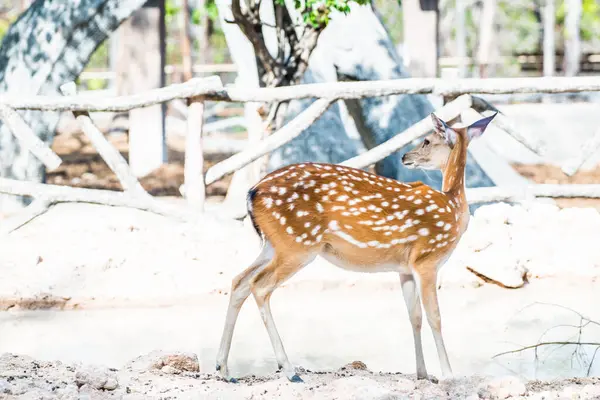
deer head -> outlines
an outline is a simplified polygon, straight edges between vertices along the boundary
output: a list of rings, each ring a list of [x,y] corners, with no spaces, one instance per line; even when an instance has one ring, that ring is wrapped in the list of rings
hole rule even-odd
[[[432,112],[431,116],[434,124],[434,132],[424,138],[421,144],[405,154],[402,158],[403,165],[409,168],[419,168],[429,170],[444,170],[447,164],[452,151],[459,140],[467,146],[471,140],[480,136],[497,113],[489,117],[484,118],[477,121],[467,127],[450,127]]]

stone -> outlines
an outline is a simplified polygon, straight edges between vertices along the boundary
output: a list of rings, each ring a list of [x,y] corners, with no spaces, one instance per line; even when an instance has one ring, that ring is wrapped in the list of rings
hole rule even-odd
[[[513,397],[526,395],[527,391],[525,384],[517,377],[509,376],[501,377],[494,378],[483,383],[479,386],[478,393],[480,398],[493,399],[505,399]]]
[[[8,381],[4,379],[0,379],[0,394],[9,394],[11,390],[11,385]]]
[[[170,365],[166,365],[162,367],[161,370],[163,373],[172,374],[180,374],[182,371]]]
[[[342,370],[346,369],[363,370],[368,370],[366,364],[361,361],[354,361],[350,363],[349,363],[342,367],[341,368]]]
[[[184,372],[200,372],[198,357],[192,353],[176,352],[154,351],[144,355],[140,356],[127,363],[126,368],[132,371],[141,371],[160,370],[167,373],[175,373],[175,371]],[[167,366],[170,368],[162,369]]]
[[[115,373],[106,368],[91,366],[80,369],[76,372],[75,379],[76,384],[80,389],[86,386],[88,386],[93,389],[100,390],[104,389],[107,390],[115,390],[118,386],[118,381]]]

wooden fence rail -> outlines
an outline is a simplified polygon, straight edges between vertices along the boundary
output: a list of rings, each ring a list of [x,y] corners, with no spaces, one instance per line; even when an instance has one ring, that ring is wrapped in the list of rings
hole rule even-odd
[[[39,215],[41,205],[46,206],[58,202],[85,202],[138,208],[166,215],[187,218],[200,213],[204,209],[205,186],[212,183],[275,150],[299,135],[318,118],[335,100],[404,94],[434,94],[443,96],[449,102],[435,112],[444,119],[451,120],[472,109],[485,115],[494,108],[474,94],[527,93],[565,93],[600,91],[600,77],[465,79],[448,80],[436,79],[403,79],[382,81],[321,83],[288,87],[255,89],[224,87],[218,76],[203,78],[195,78],[187,82],[128,96],[106,97],[75,95],[72,84],[63,85],[64,97],[46,96],[25,97],[0,96],[0,116],[22,145],[43,162],[50,169],[56,168],[62,161],[51,149],[38,139],[15,110],[73,111],[85,133],[121,182],[125,192],[121,193],[45,185],[0,178],[0,193],[33,197],[39,200],[18,221],[26,220],[28,215]],[[94,125],[88,113],[95,111],[124,111],[170,101],[175,99],[186,99],[189,104],[185,161],[185,189],[188,206],[178,209],[160,202],[145,192],[125,161],[110,145]],[[317,98],[314,103],[279,130],[251,148],[247,148],[212,167],[202,177],[204,104],[205,100],[232,102],[278,102],[304,98]],[[512,189],[504,187],[469,189],[469,199],[471,203],[502,201],[536,197],[600,197],[600,185],[529,185],[524,189]],[[431,118],[427,117],[385,142],[341,164],[364,169],[431,131]],[[512,125],[505,116],[500,115],[491,123],[506,132],[535,153],[541,154],[543,147],[532,135],[527,135]],[[564,168],[566,173],[573,174],[600,145],[600,130],[584,146],[581,153],[573,157]]]
[[[457,97],[463,94],[561,93],[595,92],[600,91],[600,77],[551,77],[529,78],[475,78],[448,80],[433,78],[420,78],[351,82],[338,82],[307,84],[288,87],[260,88],[224,87],[218,76],[203,78],[195,78],[185,83],[177,84],[132,95],[101,98],[81,95],[60,97],[52,96],[39,96],[19,97],[12,95],[0,96],[0,103],[19,110],[68,111],[82,111],[97,112],[106,111],[119,112],[166,102],[176,99],[182,99],[203,96],[206,100],[236,102],[271,102],[310,98],[349,99],[405,94],[432,94],[447,97]]]

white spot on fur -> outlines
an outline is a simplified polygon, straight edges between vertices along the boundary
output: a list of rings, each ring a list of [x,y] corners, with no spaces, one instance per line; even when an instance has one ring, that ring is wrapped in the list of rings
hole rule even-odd
[[[263,203],[267,209],[270,209],[272,207],[273,203],[273,199],[269,197],[265,197],[267,198],[263,198]]]

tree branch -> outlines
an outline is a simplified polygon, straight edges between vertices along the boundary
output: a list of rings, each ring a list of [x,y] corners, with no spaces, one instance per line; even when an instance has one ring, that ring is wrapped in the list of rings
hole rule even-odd
[[[267,81],[272,80],[275,75],[276,62],[269,52],[265,42],[264,36],[262,32],[262,25],[259,13],[260,1],[250,3],[247,11],[242,11],[240,4],[240,0],[232,0],[232,12],[235,22],[251,43],[254,49],[255,55],[267,73]]]

